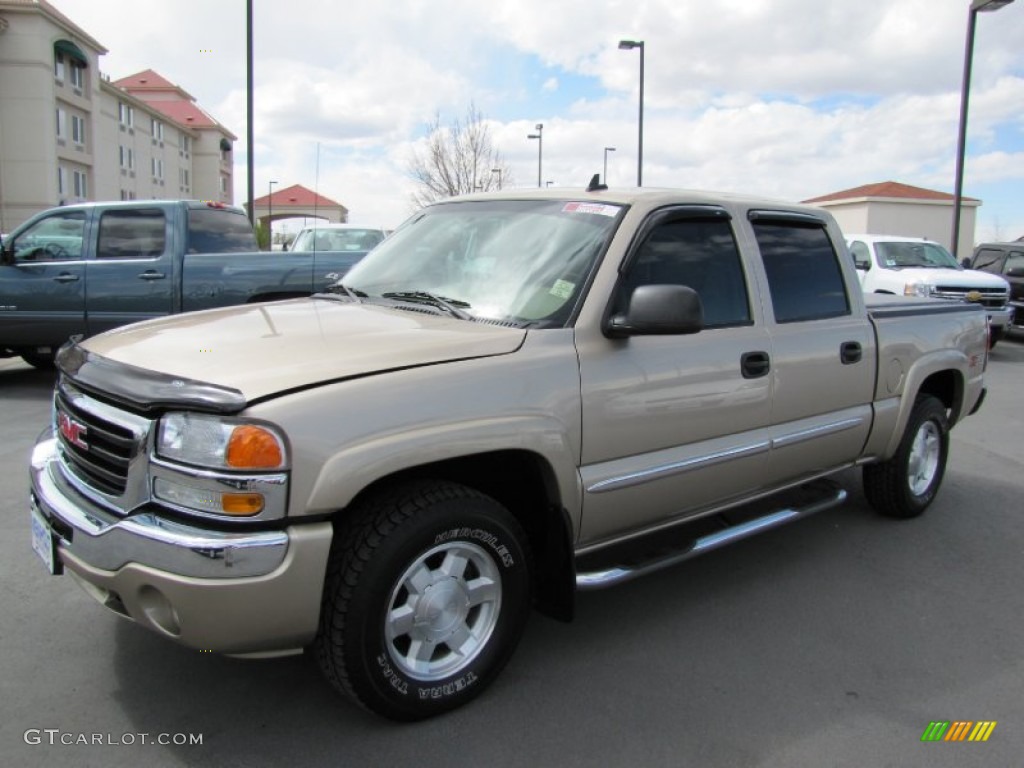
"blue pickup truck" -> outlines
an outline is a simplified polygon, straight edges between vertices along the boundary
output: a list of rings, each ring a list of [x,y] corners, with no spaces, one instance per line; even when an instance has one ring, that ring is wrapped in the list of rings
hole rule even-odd
[[[258,251],[251,224],[242,209],[213,202],[189,201],[131,201],[64,206],[39,213],[0,242],[0,357],[19,356],[38,368],[51,365],[55,351],[72,335],[91,336],[115,327],[159,316],[230,305],[298,297],[322,291],[346,272],[355,253]]]

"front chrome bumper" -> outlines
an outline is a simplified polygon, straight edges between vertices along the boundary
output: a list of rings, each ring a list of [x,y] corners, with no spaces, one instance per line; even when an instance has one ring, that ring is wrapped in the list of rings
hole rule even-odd
[[[1008,307],[1001,309],[985,309],[990,327],[1004,331],[1010,329],[1014,315],[1014,311],[1013,307]]]
[[[30,469],[31,489],[30,506],[43,516],[57,540],[57,556],[63,565],[95,599],[116,612],[190,647],[238,655],[288,652],[303,648],[315,635],[333,527],[325,522],[290,526],[280,531],[226,532],[182,524],[145,511],[121,518],[89,501],[64,479],[58,464],[56,441],[48,431],[41,436],[32,453]]]
[[[283,531],[245,533],[208,530],[168,520],[149,512],[144,512],[121,518],[89,501],[64,480],[57,465],[56,439],[44,435],[32,452],[30,471],[34,500],[47,519],[57,521],[54,527],[61,540],[60,547],[96,568],[115,570],[131,562],[141,563],[179,575],[202,578],[235,578],[265,575],[281,565],[288,550],[288,535]]]

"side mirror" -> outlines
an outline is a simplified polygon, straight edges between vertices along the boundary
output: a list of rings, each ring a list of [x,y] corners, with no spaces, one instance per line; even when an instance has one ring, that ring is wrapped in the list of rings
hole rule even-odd
[[[864,259],[855,260],[855,269],[863,271],[869,271],[871,268],[871,264],[869,260]]]
[[[603,332],[610,338],[625,338],[635,335],[677,335],[698,333],[703,327],[703,309],[700,297],[691,287],[677,285],[643,285],[636,288],[630,297],[628,307],[625,312],[612,316],[606,324]]]
[[[971,269],[971,257],[965,257],[960,262],[961,266],[966,269]]]
[[[1018,267],[1014,266],[1007,269],[1005,274],[1010,277],[1024,277],[1024,267]]]

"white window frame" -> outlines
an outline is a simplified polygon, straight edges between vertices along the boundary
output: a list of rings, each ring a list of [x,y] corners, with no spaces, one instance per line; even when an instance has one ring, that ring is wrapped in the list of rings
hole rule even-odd
[[[63,196],[67,188],[66,177],[66,170],[63,166],[58,166],[57,171],[58,196]]]
[[[84,145],[86,141],[85,118],[72,114],[71,119],[72,129],[71,133],[73,142],[77,145]]]
[[[65,79],[66,69],[64,55],[60,52],[55,52],[54,57],[54,73],[55,79],[63,83]]]
[[[88,193],[87,176],[86,172],[75,170],[73,173],[73,181],[75,197],[84,199],[88,197]]]
[[[134,123],[134,110],[132,106],[127,104],[124,102],[119,102],[119,123],[126,127],[133,127]]]
[[[75,61],[71,61],[69,64],[69,80],[72,86],[79,89],[84,89],[85,77],[84,79],[85,67]]]
[[[67,136],[67,111],[59,107],[56,110],[56,137],[59,139],[65,139]]]
[[[122,144],[123,145],[119,145],[119,153],[120,167],[127,170],[134,170],[134,154],[133,149]]]

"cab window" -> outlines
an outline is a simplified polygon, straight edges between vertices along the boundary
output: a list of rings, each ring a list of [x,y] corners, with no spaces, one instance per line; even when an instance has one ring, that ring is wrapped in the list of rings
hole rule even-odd
[[[85,213],[80,211],[74,211],[54,214],[38,221],[11,241],[10,247],[15,263],[49,262],[81,259],[85,226]]]

